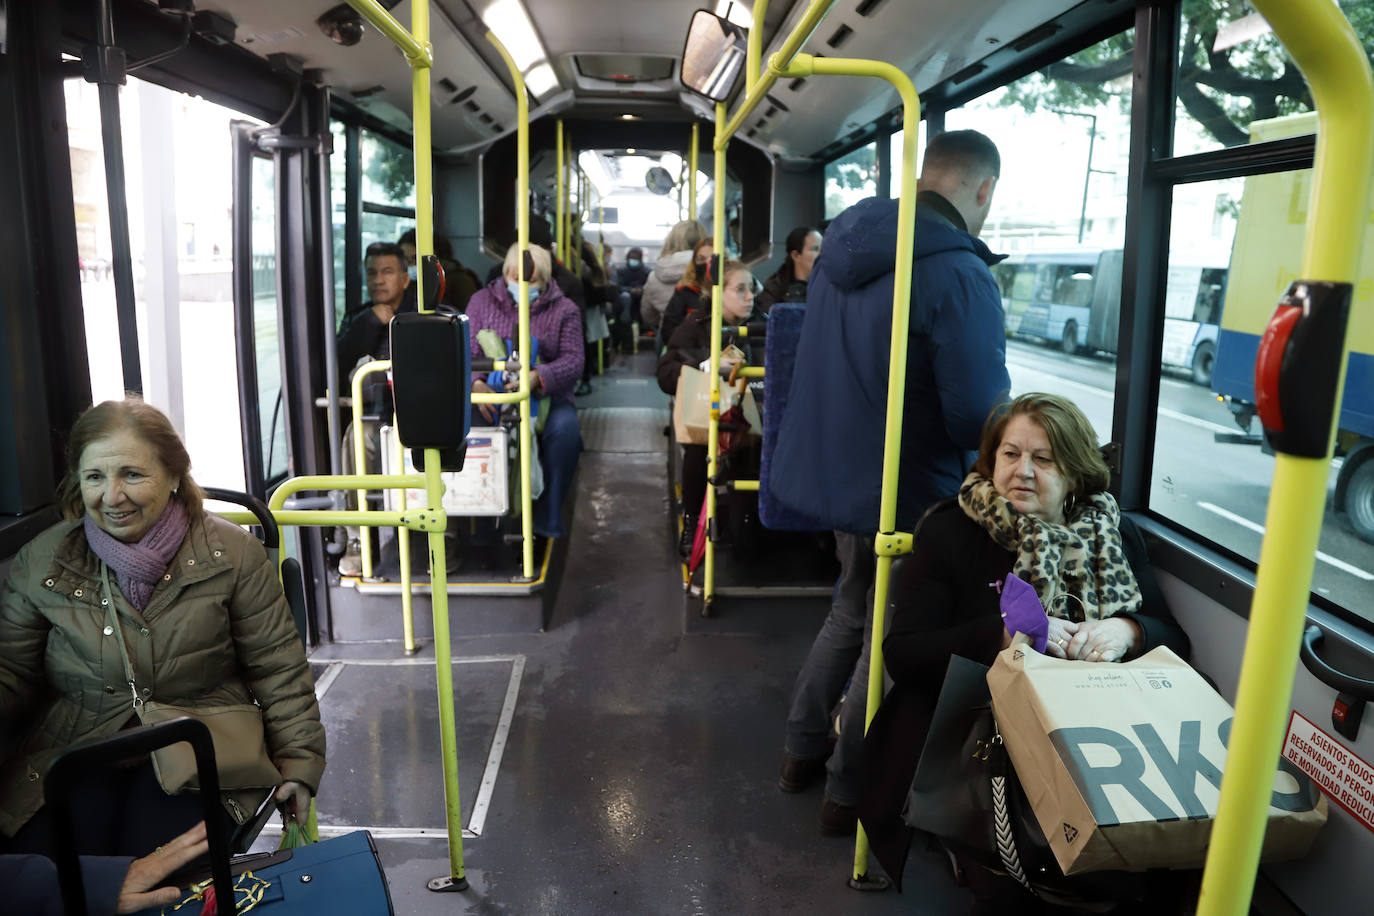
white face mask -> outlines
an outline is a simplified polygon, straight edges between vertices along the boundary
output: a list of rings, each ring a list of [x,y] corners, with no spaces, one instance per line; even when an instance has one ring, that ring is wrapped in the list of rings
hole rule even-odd
[[[418,270],[417,265],[409,265],[407,269],[407,274],[412,282],[416,281],[418,277]]]

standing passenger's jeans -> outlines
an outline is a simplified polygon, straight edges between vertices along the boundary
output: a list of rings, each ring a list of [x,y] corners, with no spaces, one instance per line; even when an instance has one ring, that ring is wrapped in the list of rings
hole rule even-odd
[[[873,589],[876,566],[873,538],[836,531],[836,552],[842,569],[833,593],[831,610],[816,637],[794,687],[788,719],[784,750],[789,755],[805,759],[826,758],[833,727],[831,714],[842,693],[847,697],[841,709],[839,739],[828,759],[825,795],[838,804],[855,807],[860,800],[859,767],[864,732],[872,622]]]

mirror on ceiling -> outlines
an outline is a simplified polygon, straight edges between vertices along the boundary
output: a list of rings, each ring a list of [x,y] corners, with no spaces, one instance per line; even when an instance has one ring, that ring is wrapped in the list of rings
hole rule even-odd
[[[672,192],[676,186],[676,182],[670,173],[664,167],[656,166],[649,169],[645,175],[645,186],[653,193],[659,195],[666,195]]]
[[[682,55],[681,82],[689,89],[715,102],[725,102],[737,78],[744,65],[747,53],[747,31],[707,10],[698,9],[693,15]]]

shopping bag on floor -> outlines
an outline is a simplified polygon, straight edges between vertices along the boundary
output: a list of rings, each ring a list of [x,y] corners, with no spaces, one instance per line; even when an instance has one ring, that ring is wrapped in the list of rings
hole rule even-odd
[[[1061,660],[1045,656],[1021,645],[1001,651],[988,675],[994,714],[1022,787],[1065,875],[1108,869],[1188,868],[1203,865],[1216,810],[1234,711],[1195,670],[1166,647],[1157,648],[1135,660],[1119,664]],[[1277,762],[1261,859],[1276,861],[1304,856],[1327,818],[1327,802],[1313,783],[1293,765],[1283,760]]]

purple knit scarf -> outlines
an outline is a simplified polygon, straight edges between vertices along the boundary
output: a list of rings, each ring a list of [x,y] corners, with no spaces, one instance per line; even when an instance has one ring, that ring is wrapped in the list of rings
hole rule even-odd
[[[120,541],[99,527],[88,514],[84,520],[84,531],[89,545],[95,554],[116,574],[118,587],[134,607],[141,612],[146,608],[156,585],[171,563],[185,538],[190,526],[186,511],[178,500],[171,498],[160,517],[139,542],[130,544]]]

